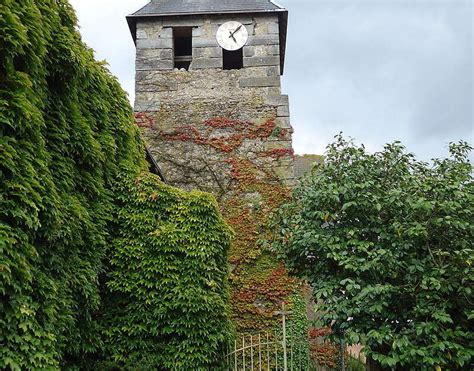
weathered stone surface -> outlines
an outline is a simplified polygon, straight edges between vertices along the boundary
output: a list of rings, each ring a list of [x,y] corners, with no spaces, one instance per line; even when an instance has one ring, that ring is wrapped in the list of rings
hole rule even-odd
[[[206,120],[218,117],[223,117],[233,120],[239,120],[252,123],[255,127],[263,124],[276,115],[275,107],[264,105],[255,105],[251,97],[245,98],[231,96],[224,100],[207,100],[197,99],[175,100],[163,99],[159,108],[154,112],[149,112],[155,123],[153,127],[142,129],[143,136],[162,167],[167,179],[170,183],[189,190],[195,188],[217,193],[228,183],[229,169],[226,160],[231,156],[246,158],[260,168],[271,170],[275,167],[280,167],[283,175],[283,168],[290,169],[288,174],[281,179],[286,182],[291,180],[292,159],[291,138],[283,139],[271,135],[260,139],[246,139],[241,143],[236,145],[235,150],[230,153],[205,143],[212,143],[209,139],[233,138],[235,131],[232,127],[220,129],[216,128],[212,129],[205,124]],[[184,128],[183,135],[188,139],[178,140],[168,140],[160,133],[169,133],[172,137],[179,127]],[[196,138],[196,132],[200,133],[199,144],[195,143],[192,138]],[[151,98],[153,96],[141,96],[140,99]]]
[[[278,45],[279,43],[279,36],[277,35],[265,35],[261,36],[249,36],[248,43],[248,45]]]
[[[195,37],[200,37],[204,35],[203,28],[201,27],[194,27],[192,30],[192,36]]]
[[[172,53],[172,49],[138,49],[136,57],[136,71],[151,70],[169,70],[173,68]],[[170,58],[163,58],[163,56]]]
[[[168,49],[173,48],[173,41],[174,40],[170,39],[148,38],[146,39],[137,39],[136,43],[137,49],[153,49],[166,48]]]
[[[277,66],[271,66],[267,67],[266,72],[267,70],[267,76],[280,76],[280,67],[279,65]]]
[[[137,34],[138,32],[142,33],[143,32],[147,34],[147,38],[158,38],[161,31],[163,27],[161,21],[157,20],[152,22],[150,21],[141,21],[137,22]]]
[[[292,128],[289,117],[277,117],[276,122],[278,127],[286,129],[288,129]]]
[[[144,39],[148,38],[147,32],[144,30],[137,30],[137,31],[136,35],[137,39]]]
[[[279,66],[280,64],[280,59],[279,57],[271,56],[266,56],[264,57],[252,57],[248,58],[244,57],[244,62],[243,60],[244,67],[265,66]]]
[[[247,30],[249,35],[254,35],[255,32],[255,28],[253,24],[248,24],[250,25],[245,25],[245,26]]]
[[[280,149],[291,150],[292,148],[292,142],[290,141],[286,141],[281,140],[277,141],[266,141],[265,144],[264,149],[267,151],[276,149]]]
[[[161,49],[161,51],[159,57],[162,60],[172,60],[173,58],[173,50],[171,49]]]
[[[258,45],[254,46],[250,46],[254,48],[255,52],[255,56],[260,57],[279,56],[279,45]]]
[[[279,24],[274,22],[268,24],[268,33],[271,34],[279,34]]]
[[[257,14],[253,15],[253,21],[255,24],[264,23],[277,22],[278,20],[278,16],[274,14],[269,14],[259,13],[261,14]]]
[[[178,17],[174,18],[169,18],[163,19],[162,24],[165,27],[193,27],[202,26],[204,23],[204,18],[202,17]]]
[[[285,105],[289,105],[289,99],[288,95],[270,95],[266,97],[265,98],[265,103],[271,105],[278,106]]]
[[[165,92],[177,90],[178,86],[177,80],[172,78],[168,75],[153,71],[136,71],[136,92]]]
[[[255,32],[253,33],[257,36],[263,36],[269,34],[268,27],[268,22],[263,22],[259,23],[256,23],[255,28]]]
[[[286,184],[290,185],[294,184],[294,168],[293,164],[288,166],[284,166],[274,167],[273,170],[275,174],[277,177],[286,181]]]
[[[270,87],[266,89],[266,94],[269,95],[276,95],[281,93],[281,89],[279,85],[278,87]]]
[[[294,165],[295,179],[300,179],[304,175],[311,171],[314,167],[323,163],[324,156],[319,155],[311,155],[306,154],[306,155],[295,155]]]
[[[222,48],[216,47],[205,47],[203,48],[193,48],[193,57],[198,58],[205,58],[203,57],[212,58],[222,58],[223,55]]]
[[[290,116],[289,107],[290,106],[284,105],[280,106],[278,106],[277,111],[277,115],[280,117],[288,117]]]
[[[209,38],[203,37],[197,37],[193,38],[193,47],[197,48],[208,47],[217,47],[219,46],[216,39],[213,37],[207,37]]]
[[[160,94],[153,92],[136,92],[135,101],[135,111],[140,112],[148,112],[159,111],[161,107],[160,98]]]
[[[247,159],[257,166],[272,173],[278,172],[281,180],[287,184],[292,182],[291,126],[288,114],[288,97],[281,95],[280,83],[279,34],[274,32],[278,16],[262,14],[254,17],[234,16],[195,17],[140,22],[137,26],[146,38],[137,43],[137,62],[135,110],[151,116],[154,125],[141,128],[145,141],[164,172],[169,183],[189,190],[195,188],[211,192],[218,196],[226,191],[229,180],[230,169],[227,159],[231,156]],[[244,68],[239,70],[222,70],[223,54],[215,38],[218,27],[229,20],[237,20],[244,23],[249,33],[249,42],[244,48]],[[189,71],[173,69],[172,26],[181,27],[193,27],[193,60]],[[256,127],[272,121],[280,129],[261,138],[250,136],[238,141],[239,133],[234,127],[206,127],[206,120],[222,117]],[[196,131],[204,136],[209,135],[207,139],[200,137],[196,140]],[[225,151],[226,145],[234,149],[231,153]],[[188,128],[176,134],[176,130],[184,126]]]
[[[279,87],[281,83],[280,82],[280,78],[278,77],[244,77],[239,80],[240,86],[240,87],[244,88],[245,87]]]
[[[222,64],[223,62],[221,58],[194,58],[191,64],[191,69],[203,69],[218,68],[222,68]]]
[[[174,66],[172,60],[147,59],[137,59],[136,64],[136,70],[139,71],[149,71],[168,70],[172,70]]]
[[[234,20],[239,22],[245,25],[253,25],[254,21],[252,17],[247,16],[243,15],[237,14],[236,15],[232,15],[231,17],[223,15],[224,16],[216,16],[211,18],[211,21],[213,24],[220,25],[229,21],[230,20]]]
[[[272,46],[267,46],[268,51],[270,54],[279,56],[280,54],[280,45],[270,45]]]
[[[244,46],[243,51],[244,58],[245,57],[253,57],[255,54],[255,47],[253,46]]]
[[[173,38],[173,29],[170,27],[164,27],[161,31],[159,35],[160,38]]]

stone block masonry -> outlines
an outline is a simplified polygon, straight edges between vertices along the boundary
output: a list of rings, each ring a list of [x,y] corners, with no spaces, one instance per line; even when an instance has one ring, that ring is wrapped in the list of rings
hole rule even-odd
[[[192,27],[193,62],[189,70],[208,68],[222,68],[222,63],[216,60],[222,60],[222,50],[217,43],[215,35],[219,26],[230,20],[236,20],[244,24],[249,33],[249,39],[247,44],[244,48],[244,67],[258,67],[279,66],[280,60],[279,55],[280,51],[278,29],[278,17],[274,15],[260,15],[255,17],[243,16],[221,17],[217,16],[204,18],[198,17],[191,17],[171,19],[140,21],[137,25],[137,70],[144,70],[167,71],[173,63],[173,27]],[[275,76],[275,73],[269,73],[268,76]]]
[[[146,123],[140,122],[144,139],[171,184],[187,189],[199,188],[216,194],[222,191],[223,184],[227,184],[229,171],[226,161],[230,154],[223,149],[239,138],[239,146],[235,149],[238,154],[269,170],[274,169],[279,180],[288,186],[294,182],[291,134],[288,97],[281,95],[279,29],[277,14],[260,15],[245,15],[162,18],[137,22],[136,91],[135,111],[142,117],[147,117]],[[240,21],[247,29],[250,38],[243,50],[243,69],[223,70],[223,52],[215,37],[218,27],[229,20]],[[173,27],[192,27],[192,61],[188,71],[174,69]],[[267,136],[240,138],[237,128],[209,128],[206,123],[217,118],[224,118],[234,122],[251,124],[257,128],[267,121],[275,126]],[[207,144],[220,142],[226,142],[222,147]]]

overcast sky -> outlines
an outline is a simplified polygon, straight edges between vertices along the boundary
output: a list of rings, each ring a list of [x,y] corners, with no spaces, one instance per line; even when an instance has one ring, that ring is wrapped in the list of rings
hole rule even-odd
[[[446,156],[448,142],[463,139],[474,145],[473,99],[473,1],[467,0],[279,0],[289,11],[290,15],[286,65],[282,91],[290,96],[291,120],[295,130],[294,145],[296,152],[321,154],[334,135],[341,131],[367,146],[370,151],[380,150],[384,143],[399,139],[423,160]],[[84,41],[95,50],[97,58],[107,60],[113,73],[117,76],[132,100],[134,95],[134,46],[124,17],[146,4],[149,0],[70,0],[77,12]]]

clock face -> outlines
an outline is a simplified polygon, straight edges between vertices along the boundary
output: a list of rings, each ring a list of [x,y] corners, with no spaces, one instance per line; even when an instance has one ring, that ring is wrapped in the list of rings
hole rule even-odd
[[[238,22],[234,21],[230,21],[220,26],[217,32],[216,37],[219,44],[222,48],[232,52],[241,48],[247,43],[248,37],[248,32],[245,26]]]

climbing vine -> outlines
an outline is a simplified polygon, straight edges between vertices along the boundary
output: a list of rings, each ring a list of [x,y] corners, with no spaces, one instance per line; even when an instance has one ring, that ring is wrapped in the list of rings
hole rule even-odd
[[[241,147],[245,139],[246,140],[264,139],[270,137],[276,128],[275,118],[266,120],[263,124],[255,125],[250,122],[234,120],[230,120],[222,117],[215,117],[217,118],[207,120],[203,122],[203,126],[208,129],[231,129],[235,132],[229,135],[213,136],[209,136],[209,130],[204,134],[197,128],[191,125],[186,125],[178,126],[174,131],[169,133],[163,132],[161,136],[163,140],[172,141],[186,141],[201,145],[206,145],[222,152],[229,153],[234,151]],[[152,120],[148,115],[143,117],[143,113],[137,113],[141,127]],[[278,132],[280,136],[287,135],[286,129],[282,129]],[[262,156],[274,155],[272,151],[261,153]],[[283,155],[288,153],[285,151]]]
[[[260,169],[248,160],[231,158],[226,160],[230,167],[230,176],[235,182],[232,194],[221,203],[224,216],[234,230],[236,235],[231,248],[230,260],[233,270],[230,278],[234,288],[231,297],[233,318],[240,332],[255,332],[270,328],[280,319],[276,313],[280,308],[281,302],[294,292],[297,286],[297,281],[287,275],[286,271],[282,264],[277,261],[264,242],[270,238],[270,232],[267,228],[268,217],[274,209],[289,197],[289,190],[274,180],[270,173]]]
[[[66,0],[5,0],[0,3],[0,282],[0,369],[58,369],[90,349],[100,346],[101,341],[91,329],[95,326],[91,318],[100,305],[98,278],[103,268],[104,253],[108,242],[110,215],[114,207],[112,184],[119,173],[126,172],[132,175],[146,169],[142,143],[132,121],[133,117],[126,95],[104,66],[94,60],[93,52],[84,45],[76,29],[74,12]]]
[[[122,177],[115,190],[118,200],[116,235],[109,250],[111,266],[106,279],[106,291],[103,316],[100,321],[106,334],[101,358],[115,361],[114,367],[122,369],[134,369],[138,364],[143,369],[155,369],[159,366],[169,370],[205,370],[217,368],[230,335],[231,328],[228,315],[227,254],[230,242],[231,232],[219,213],[217,203],[211,195],[196,191],[188,193],[163,184],[156,176],[146,173],[135,179]],[[93,369],[103,369],[107,366],[99,362],[94,365]]]
[[[339,351],[336,345],[329,341],[328,337],[332,334],[332,330],[326,326],[322,328],[310,328],[308,333],[309,337],[310,345],[310,356],[314,363],[320,366],[323,366],[331,368],[336,368],[337,366]]]
[[[219,364],[220,350],[229,333],[227,306],[227,256],[229,233],[211,196],[197,192],[190,194],[165,186],[154,176],[148,173],[143,145],[126,95],[117,81],[82,42],[76,27],[75,15],[67,0],[1,0],[0,8],[0,369],[16,370],[98,369],[102,370],[122,368],[203,370]]]
[[[291,307],[290,297],[299,289],[299,282],[293,278],[289,277],[283,265],[269,249],[267,241],[271,238],[271,232],[268,226],[269,218],[273,211],[290,198],[292,189],[282,183],[279,175],[274,170],[278,165],[292,160],[293,152],[292,148],[282,148],[280,142],[289,139],[292,130],[278,127],[274,116],[270,116],[258,122],[253,122],[224,117],[213,117],[200,122],[175,125],[168,130],[159,129],[152,114],[137,113],[136,117],[139,126],[146,129],[156,128],[157,132],[154,139],[161,149],[176,143],[189,143],[202,148],[203,152],[210,150],[214,151],[214,163],[219,163],[210,178],[226,180],[213,185],[215,193],[219,193],[220,207],[225,219],[234,231],[234,238],[230,248],[229,261],[231,265],[231,271],[229,279],[231,286],[231,314],[236,330],[241,333],[252,333],[273,328],[279,323],[280,317],[277,313],[281,308],[281,303],[286,300]],[[183,173],[193,173],[192,163],[180,164],[166,159],[172,168]]]

